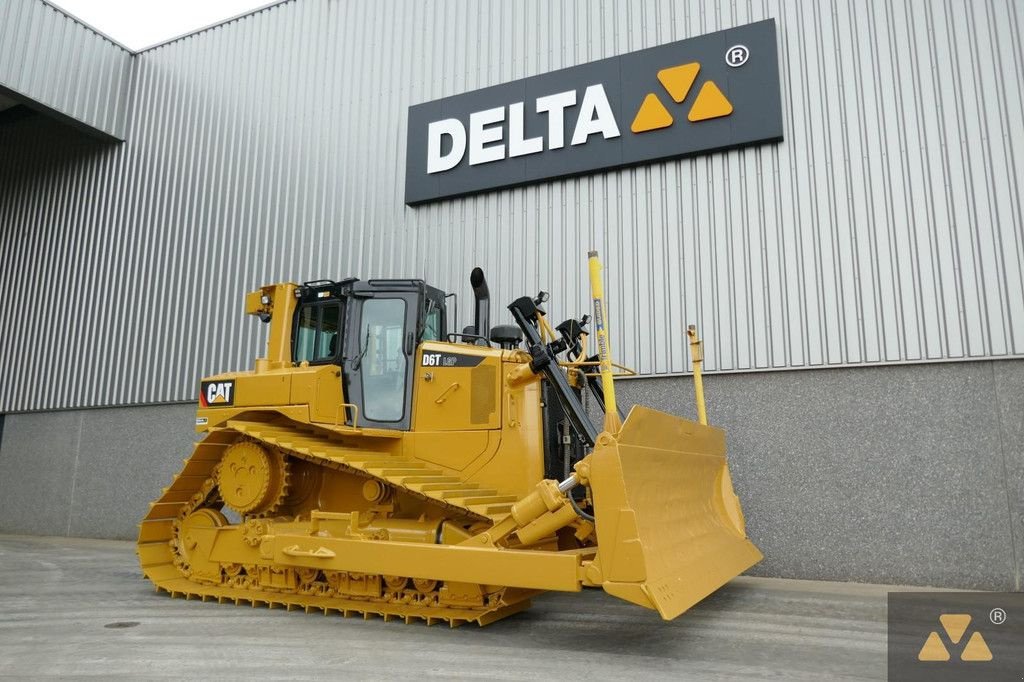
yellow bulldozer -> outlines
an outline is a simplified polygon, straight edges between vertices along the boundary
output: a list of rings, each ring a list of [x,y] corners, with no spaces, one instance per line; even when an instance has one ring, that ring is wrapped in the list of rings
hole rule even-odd
[[[151,506],[140,526],[137,551],[144,576],[172,596],[417,621],[486,624],[524,609],[536,593],[595,587],[673,619],[763,557],[745,535],[744,518],[726,466],[724,432],[707,424],[700,381],[701,346],[691,326],[698,422],[635,405],[623,420],[616,404],[600,262],[591,252],[590,272],[595,314],[551,326],[545,318],[546,293],[518,298],[507,307],[516,325],[489,326],[489,291],[479,267],[469,277],[475,300],[474,325],[452,333],[446,293],[417,279],[319,281],[268,285],[246,296],[246,312],[269,324],[267,354],[250,370],[202,378],[195,430],[203,435],[179,474]],[[588,326],[593,322],[598,353],[588,356]],[[600,429],[584,402],[605,411]]]

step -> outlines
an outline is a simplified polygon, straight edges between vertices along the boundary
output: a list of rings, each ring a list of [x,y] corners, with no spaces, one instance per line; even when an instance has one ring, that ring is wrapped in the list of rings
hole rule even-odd
[[[470,497],[461,499],[457,504],[468,507],[476,505],[492,505],[500,503],[513,503],[519,499],[513,495],[486,495],[488,496]]]
[[[403,484],[412,486],[441,484],[456,483],[461,479],[455,476],[433,475],[424,475],[420,476],[411,476],[404,479]]]
[[[423,464],[417,462],[403,461],[391,461],[379,466],[362,465],[364,469],[371,470],[377,475],[382,475],[378,472],[389,471],[403,471],[407,473],[403,474],[393,474],[396,475],[422,475],[430,472],[428,471]]]
[[[292,449],[299,450],[311,450],[331,446],[323,441],[315,438],[295,438],[291,439],[283,438],[273,440]],[[273,439],[266,439],[270,442]]]
[[[483,516],[494,517],[499,517],[507,515],[511,510],[513,504],[507,503],[500,504],[484,504],[472,505],[468,507],[471,511]]]
[[[378,458],[374,459],[362,459],[354,457],[347,457],[345,458],[332,458],[333,461],[349,465],[363,470],[378,469],[384,469],[399,464],[403,464],[400,462],[395,462],[394,459],[384,460]]]
[[[460,491],[466,493],[470,493],[479,489],[479,484],[475,483],[462,483],[457,480],[443,483],[424,484],[417,489],[422,492],[430,492],[435,493]]]
[[[368,467],[367,471],[382,478],[399,478],[403,476],[412,476],[422,472],[422,469],[415,469],[411,468],[407,469],[369,469]]]
[[[408,473],[399,475],[392,475],[393,481],[404,486],[410,481],[414,479],[419,480],[432,473],[440,477],[440,472],[435,470],[428,470],[418,469]]]
[[[462,486],[448,485],[447,487],[430,490],[424,490],[418,491],[434,499],[447,501],[444,495],[456,496],[461,495],[463,496],[475,493],[475,490],[468,490]]]
[[[437,498],[440,494],[448,492],[455,493],[465,493],[472,492],[472,490],[457,482],[446,482],[448,483],[425,484],[402,484],[411,490]]]
[[[484,497],[497,495],[497,490],[493,489],[479,489],[464,487],[460,489],[442,492],[440,497],[446,500],[459,502],[463,499]]]

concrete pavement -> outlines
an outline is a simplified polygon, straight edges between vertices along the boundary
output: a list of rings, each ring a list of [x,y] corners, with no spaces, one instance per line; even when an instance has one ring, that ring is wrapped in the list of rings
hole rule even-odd
[[[547,594],[535,599],[532,609],[484,628],[469,625],[456,628],[318,615],[172,599],[142,581],[131,542],[0,535],[0,677],[68,676],[113,678],[304,679],[316,678],[373,679],[420,677],[504,679],[836,679],[885,679],[886,586],[741,577],[675,621],[665,624],[654,613],[590,589],[580,594]]]

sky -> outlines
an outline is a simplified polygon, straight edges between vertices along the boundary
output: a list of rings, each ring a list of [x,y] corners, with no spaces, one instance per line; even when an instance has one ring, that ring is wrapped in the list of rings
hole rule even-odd
[[[178,36],[269,4],[273,0],[49,0],[50,2],[134,51],[140,50]]]

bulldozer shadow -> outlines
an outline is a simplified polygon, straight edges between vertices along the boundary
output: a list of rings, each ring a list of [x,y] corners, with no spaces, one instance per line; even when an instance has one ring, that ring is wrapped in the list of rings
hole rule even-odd
[[[666,622],[653,610],[641,609],[596,589],[586,589],[580,595],[565,593],[546,593],[534,599],[532,608],[489,626],[484,632],[461,627],[474,641],[480,643],[482,637],[513,645],[523,638],[528,638],[530,647],[553,651],[589,654],[615,654],[674,659],[697,653],[706,643],[706,630],[715,628],[722,619],[735,618],[744,599],[745,586],[728,585],[691,608],[686,618]]]

